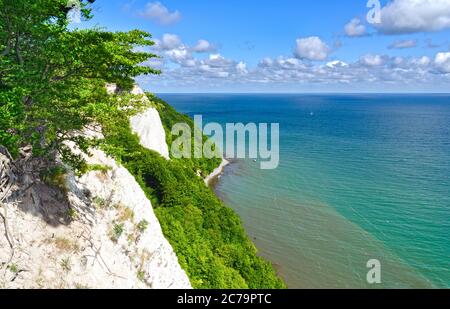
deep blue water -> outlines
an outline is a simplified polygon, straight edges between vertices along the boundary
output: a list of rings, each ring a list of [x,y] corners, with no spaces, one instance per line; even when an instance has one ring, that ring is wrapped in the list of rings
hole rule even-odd
[[[319,287],[450,287],[450,96],[446,95],[219,95],[199,94],[173,95],[160,95],[178,110],[191,115],[202,114],[205,122],[280,123],[280,166],[275,170],[262,171],[254,160],[239,160],[228,168],[216,187],[217,194],[242,217],[247,231],[262,255],[274,263],[290,287],[314,288]],[[379,259],[382,266],[382,285],[368,285],[366,279],[368,259]]]

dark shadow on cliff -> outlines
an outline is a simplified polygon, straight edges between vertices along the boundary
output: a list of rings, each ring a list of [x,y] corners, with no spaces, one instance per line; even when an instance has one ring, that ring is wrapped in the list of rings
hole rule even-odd
[[[69,192],[65,187],[67,182],[64,180],[64,186],[57,186],[46,183],[42,180],[41,173],[47,168],[45,160],[33,158],[29,150],[23,148],[19,159],[13,160],[4,147],[0,151],[0,158],[2,162],[1,170],[2,180],[0,184],[0,192],[8,191],[2,198],[4,203],[14,205],[18,209],[41,219],[47,224],[56,227],[62,225],[69,225],[75,220],[81,220],[87,222],[92,222],[92,218],[95,211],[94,207],[91,203],[87,191],[78,190],[69,194],[76,194],[77,199],[77,203],[70,203],[68,196]],[[65,174],[64,179],[70,176]]]

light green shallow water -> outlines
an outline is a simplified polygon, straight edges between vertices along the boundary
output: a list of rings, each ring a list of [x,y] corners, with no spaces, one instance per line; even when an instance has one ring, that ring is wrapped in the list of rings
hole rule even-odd
[[[237,161],[228,168],[216,187],[217,194],[239,213],[249,234],[264,257],[272,261],[291,288],[366,288],[450,287],[450,98],[446,96],[370,96],[224,95],[165,95],[166,99],[178,109],[191,115],[202,114],[206,121],[229,122],[279,122],[281,129],[281,155],[279,168],[271,171],[260,171],[259,165],[251,160]],[[366,262],[371,259],[379,259],[382,266],[382,284],[374,286],[366,282]]]

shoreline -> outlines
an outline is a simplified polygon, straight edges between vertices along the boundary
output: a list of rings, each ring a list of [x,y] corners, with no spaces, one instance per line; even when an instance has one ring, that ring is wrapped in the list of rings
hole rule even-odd
[[[229,205],[225,203],[223,196],[220,196],[216,190],[216,186],[221,176],[225,173],[225,169],[229,166],[236,162],[228,159],[222,158],[221,164],[209,175],[204,179],[206,185],[214,191],[214,195],[222,201],[228,207],[234,210],[234,208]],[[270,263],[274,269],[278,277],[281,278],[286,285],[287,289],[286,276],[283,270],[284,266],[276,261],[272,259],[267,256],[262,255],[258,248],[257,255]],[[242,221],[244,228],[245,233],[250,241],[257,247],[256,241],[256,237],[251,237],[244,223],[244,218],[240,215],[238,215]]]
[[[211,186],[211,184],[219,178],[223,174],[225,167],[232,163],[224,158],[222,158],[222,161],[220,165],[210,174],[204,179],[204,181],[207,186]]]

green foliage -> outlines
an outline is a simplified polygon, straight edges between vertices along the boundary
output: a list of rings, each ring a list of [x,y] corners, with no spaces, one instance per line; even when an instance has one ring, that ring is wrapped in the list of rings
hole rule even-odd
[[[140,269],[137,273],[137,279],[142,282],[145,282],[145,272],[141,270]]]
[[[112,232],[111,239],[114,241],[118,241],[118,240],[124,232],[125,225],[122,223],[118,224],[114,224]]]
[[[107,208],[108,204],[106,200],[98,196],[93,198],[93,202],[97,208],[102,209],[103,209]]]
[[[11,264],[7,267],[12,273],[17,274],[19,272],[19,268],[18,268],[17,264],[13,264],[15,263]]]
[[[166,132],[166,141],[169,146],[172,145],[173,139],[171,132],[173,126],[178,123],[185,123],[190,127],[192,132],[195,130],[200,130],[194,124],[193,120],[189,116],[181,114],[174,109],[174,108],[164,101],[156,97],[149,93],[146,94],[156,107],[161,117],[162,122]],[[191,160],[187,160],[181,159],[183,164],[202,176],[205,177],[213,172],[215,168],[220,165],[222,159],[218,158],[206,159],[208,158],[194,158],[193,155]],[[206,141],[207,137],[200,135],[203,139],[196,144],[193,136],[192,135],[191,147],[192,145],[191,153],[193,154],[195,150],[195,145],[200,145]]]
[[[89,164],[91,165],[87,165],[87,172],[96,171],[103,172],[101,173],[106,173],[112,169],[110,166],[103,165],[99,164]]]
[[[78,217],[78,213],[75,209],[71,208],[69,209],[68,209],[66,214],[69,219],[73,221],[77,219]]]
[[[132,133],[128,119],[115,119],[110,126],[105,127],[103,132],[106,139],[103,149],[118,160],[133,174],[144,190],[154,201],[155,212],[161,224],[163,231],[177,254],[180,263],[187,273],[194,287],[199,288],[284,288],[284,284],[277,276],[271,264],[258,257],[256,248],[247,237],[238,216],[230,209],[225,206],[204,183],[202,179],[196,175],[194,166],[198,166],[189,159],[167,161],[158,154],[141,146],[138,137]],[[167,105],[162,113],[167,126],[168,121],[164,113],[168,110]],[[171,110],[172,116],[177,118],[182,116]]]
[[[97,29],[70,30],[67,18],[67,0],[0,0],[0,144],[6,146],[11,153],[17,156],[19,147],[31,144],[35,156],[53,159],[59,154],[65,162],[80,170],[86,168],[82,157],[73,153],[64,143],[68,141],[74,142],[80,150],[87,152],[88,148],[96,143],[95,139],[85,137],[74,133],[84,129],[88,124],[108,122],[112,116],[127,116],[140,110],[144,104],[140,99],[131,100],[123,93],[109,96],[105,88],[105,83],[115,83],[122,89],[126,90],[132,87],[136,76],[150,74],[159,74],[157,70],[140,64],[156,55],[149,53],[137,51],[136,47],[153,45],[150,34],[137,30],[113,33]],[[89,6],[90,1],[81,1],[84,20],[91,18]]]
[[[70,271],[72,267],[71,262],[69,257],[62,259],[60,263],[61,266],[64,271],[68,272]]]
[[[66,185],[66,180],[67,170],[63,166],[59,165],[52,167],[42,172],[41,177],[42,180],[48,185],[56,187],[60,189],[64,192],[68,191],[67,190]]]
[[[140,221],[137,225],[137,229],[142,233],[146,231],[149,225],[149,222],[144,219],[145,220]]]

